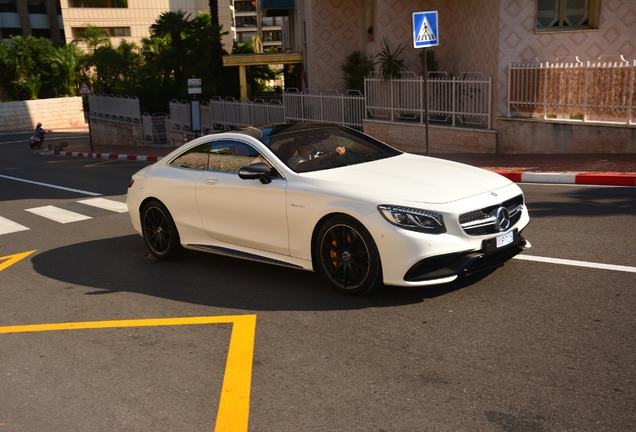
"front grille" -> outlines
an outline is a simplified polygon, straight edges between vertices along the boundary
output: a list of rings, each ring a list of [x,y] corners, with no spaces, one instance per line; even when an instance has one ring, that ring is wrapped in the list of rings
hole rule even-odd
[[[496,221],[496,211],[501,207],[505,207],[509,213],[510,219],[510,227],[513,227],[520,220],[523,210],[523,195],[519,195],[511,199],[505,201],[499,204],[468,212],[464,213],[459,216],[459,223],[465,233],[471,236],[479,236],[493,234],[500,232],[499,226]]]

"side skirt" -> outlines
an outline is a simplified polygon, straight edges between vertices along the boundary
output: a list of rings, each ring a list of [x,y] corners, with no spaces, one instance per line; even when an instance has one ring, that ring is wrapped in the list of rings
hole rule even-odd
[[[298,269],[305,269],[302,266],[295,264],[250,253],[244,252],[222,247],[198,244],[188,244],[187,247],[193,249],[200,250],[217,254],[249,260],[253,261],[260,262]]]

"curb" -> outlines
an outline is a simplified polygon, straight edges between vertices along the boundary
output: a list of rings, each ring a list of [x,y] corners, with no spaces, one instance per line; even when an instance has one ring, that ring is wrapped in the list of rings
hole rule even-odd
[[[501,172],[495,171],[499,174],[516,183],[537,183],[560,184],[604,185],[623,186],[636,186],[636,174],[621,174],[599,173],[558,173],[536,172]]]
[[[56,155],[60,156],[75,157],[80,157],[100,159],[108,159],[131,160],[154,162],[161,160],[164,156],[155,156],[133,155],[126,154],[106,153],[77,152],[63,151],[52,151],[50,152],[43,152],[42,154]]]
[[[573,173],[527,172],[493,171],[503,176],[516,183],[570,184],[593,185],[630,186],[636,186],[636,174],[587,173]],[[81,157],[99,159],[135,160],[139,161],[156,162],[164,158],[161,156],[153,156],[107,153],[78,152],[62,151],[47,151],[40,154],[54,155],[72,157]]]

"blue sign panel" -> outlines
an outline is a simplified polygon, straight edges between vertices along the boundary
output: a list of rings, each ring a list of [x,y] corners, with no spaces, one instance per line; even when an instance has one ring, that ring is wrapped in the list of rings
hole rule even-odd
[[[422,12],[412,12],[413,30],[413,38],[414,48],[423,48],[437,46],[439,45],[438,20],[438,11],[426,11]]]

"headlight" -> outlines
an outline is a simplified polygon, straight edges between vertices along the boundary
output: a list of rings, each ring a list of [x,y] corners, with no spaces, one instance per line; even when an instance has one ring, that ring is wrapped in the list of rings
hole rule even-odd
[[[378,210],[387,221],[399,227],[406,229],[433,234],[440,234],[446,232],[445,226],[443,220],[443,216],[438,213],[420,209],[386,205],[379,205]]]

